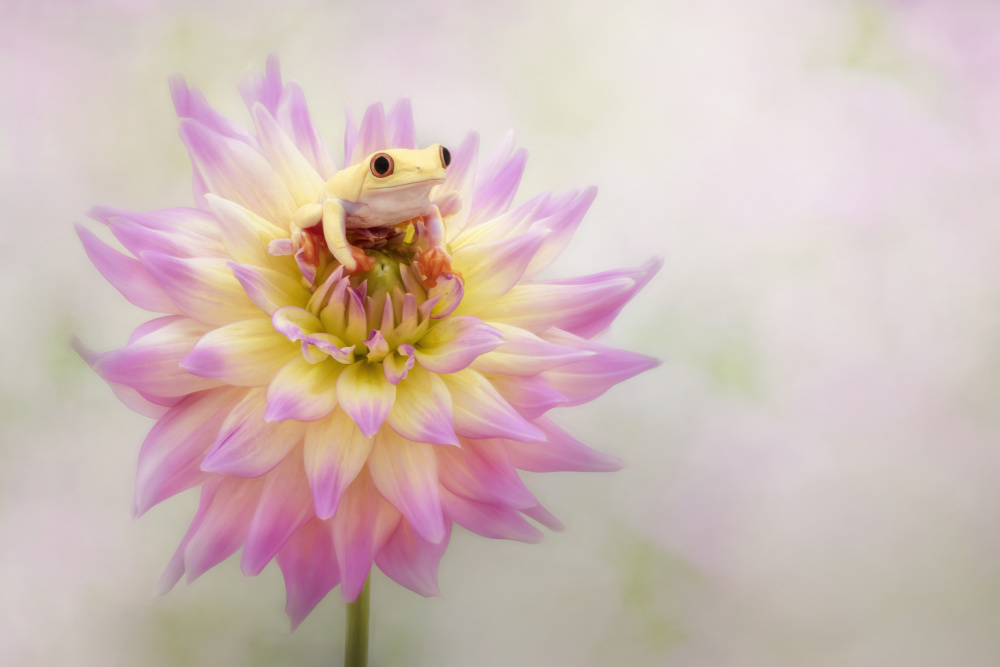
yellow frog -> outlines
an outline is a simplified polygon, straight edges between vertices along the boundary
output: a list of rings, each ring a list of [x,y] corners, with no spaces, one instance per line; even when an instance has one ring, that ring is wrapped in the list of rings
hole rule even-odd
[[[415,223],[418,236],[426,236],[426,247],[417,258],[415,266],[425,286],[432,287],[443,273],[451,273],[451,259],[445,245],[445,231],[439,207],[430,203],[430,190],[443,182],[451,157],[447,148],[437,144],[422,150],[404,149],[390,149],[374,153],[364,161],[338,171],[321,189],[317,202],[304,205],[297,210],[292,219],[292,230],[307,230],[322,223],[322,236],[333,257],[341,263],[350,275],[369,271],[375,262],[361,248],[351,245],[347,237],[347,229],[387,228],[405,223]],[[448,208],[456,211],[459,204],[450,197]]]

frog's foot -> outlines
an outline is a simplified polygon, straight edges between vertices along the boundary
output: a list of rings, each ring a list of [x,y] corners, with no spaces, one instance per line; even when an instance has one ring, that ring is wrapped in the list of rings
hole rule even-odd
[[[461,281],[461,274],[451,268],[451,258],[446,249],[440,246],[430,248],[419,255],[414,265],[424,287],[429,289],[435,286],[440,275],[449,274],[456,275]]]
[[[375,265],[375,259],[367,255],[364,250],[355,246],[348,246],[350,253],[349,261],[343,263],[347,275],[354,275],[364,273],[370,270]]]

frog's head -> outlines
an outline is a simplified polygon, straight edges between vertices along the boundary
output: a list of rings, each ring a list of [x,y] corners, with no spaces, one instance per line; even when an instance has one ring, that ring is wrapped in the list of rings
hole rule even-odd
[[[404,149],[390,149],[371,154],[364,163],[368,168],[363,187],[363,191],[372,192],[402,188],[428,190],[444,181],[446,170],[451,160],[450,152],[438,143],[422,150]]]

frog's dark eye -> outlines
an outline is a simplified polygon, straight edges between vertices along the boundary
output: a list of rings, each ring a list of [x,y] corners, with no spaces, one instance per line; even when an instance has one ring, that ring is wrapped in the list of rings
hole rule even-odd
[[[443,167],[447,168],[450,164],[451,160],[451,156],[450,151],[446,148],[440,145],[440,156]]]
[[[370,170],[377,178],[383,178],[392,174],[394,169],[394,163],[392,157],[385,153],[379,153],[372,157],[370,164]]]

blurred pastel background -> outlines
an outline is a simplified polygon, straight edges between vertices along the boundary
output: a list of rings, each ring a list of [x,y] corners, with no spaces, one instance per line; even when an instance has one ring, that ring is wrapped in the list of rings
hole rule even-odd
[[[377,575],[373,586],[372,665],[779,667],[990,666],[1000,664],[1000,24],[1000,5],[990,0],[801,0],[424,2],[0,0],[0,304],[0,664],[12,666],[299,666],[339,664],[345,607],[336,592],[290,635],[278,568],[246,580],[233,560],[160,599],[153,587],[193,512],[197,494],[187,493],[133,521],[129,513],[135,458],[150,421],[129,412],[66,345],[72,333],[99,350],[120,346],[142,317],[88,263],[72,228],[95,203],[145,209],[191,204],[189,164],[177,134],[165,78],[180,72],[226,114],[248,121],[234,84],[247,67],[279,53],[285,78],[302,84],[316,122],[339,162],[345,109],[411,96],[421,143],[456,144],[474,128],[488,149],[511,127],[532,153],[519,201],[544,190],[596,183],[600,194],[569,250],[548,274],[568,276],[631,265],[661,254],[666,266],[606,337],[609,342],[660,357],[664,365],[556,418],[593,446],[625,458],[627,469],[612,475],[528,475],[531,488],[569,527],[538,545],[494,542],[459,531],[441,565],[442,598],[425,600]]]

